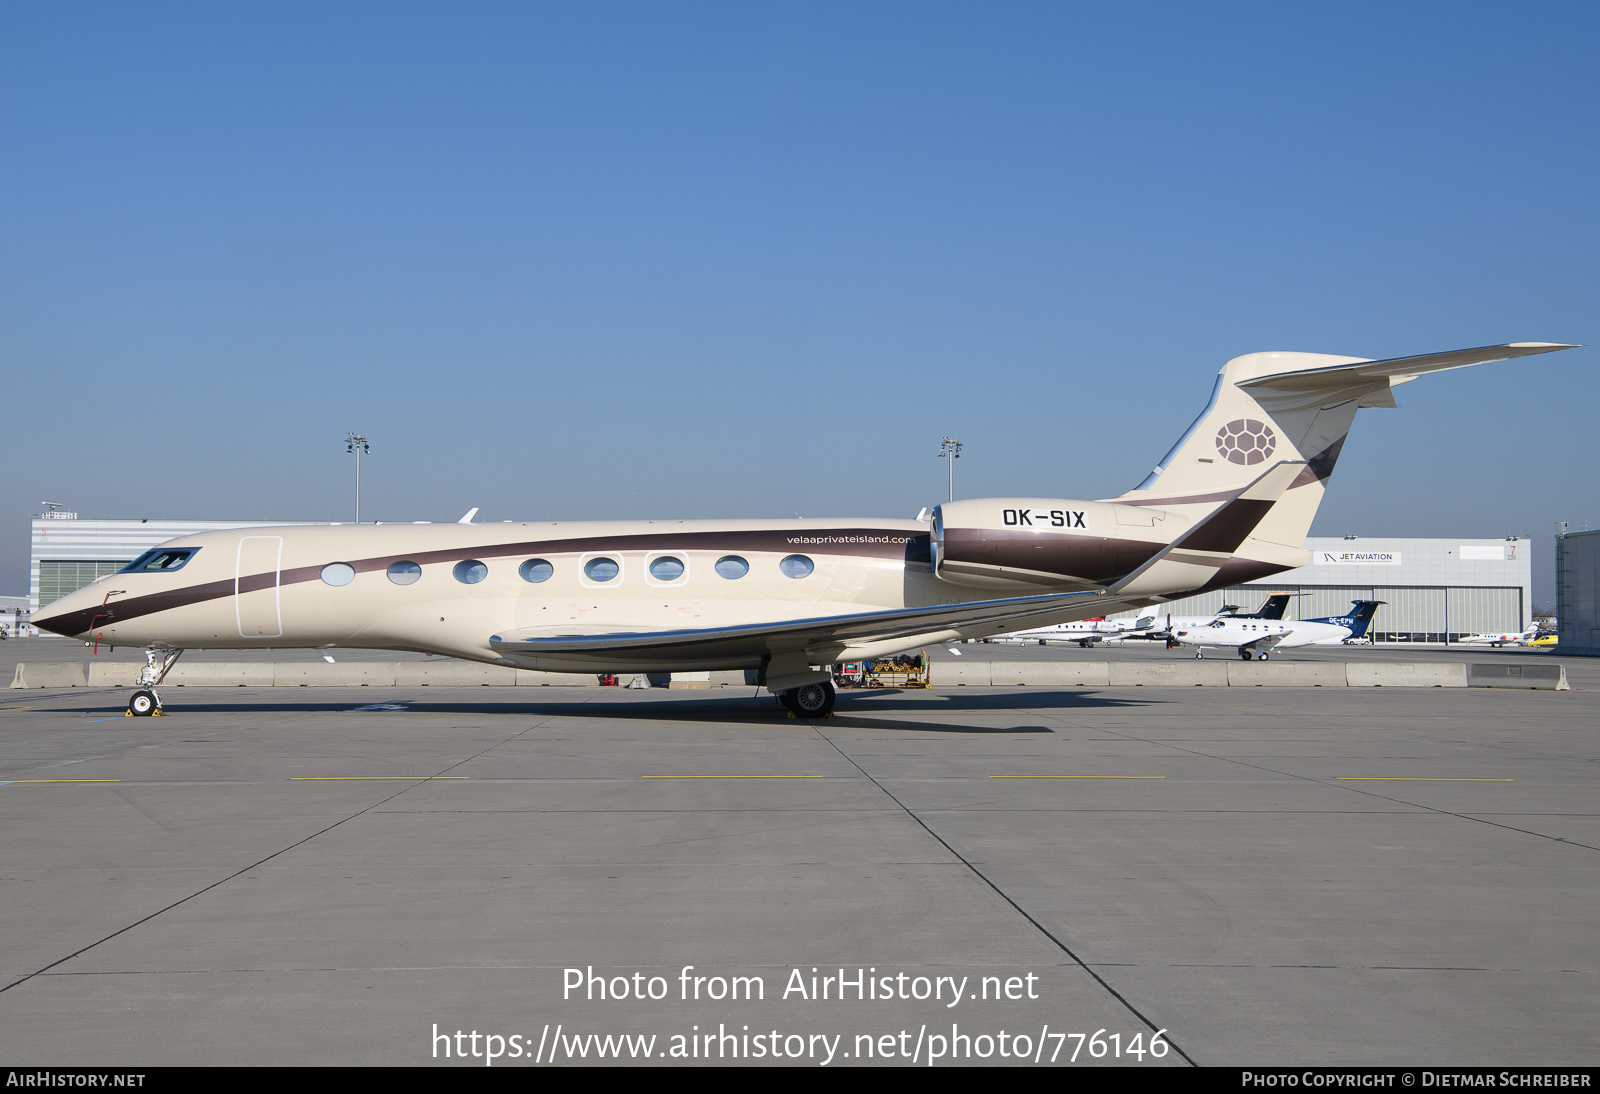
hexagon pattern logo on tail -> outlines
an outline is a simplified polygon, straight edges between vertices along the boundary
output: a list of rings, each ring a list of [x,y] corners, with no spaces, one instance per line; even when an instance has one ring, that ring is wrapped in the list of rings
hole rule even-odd
[[[1276,446],[1275,432],[1263,422],[1251,419],[1239,419],[1228,423],[1219,430],[1215,442],[1218,452],[1230,462],[1240,465],[1254,465],[1263,462],[1273,454]]]

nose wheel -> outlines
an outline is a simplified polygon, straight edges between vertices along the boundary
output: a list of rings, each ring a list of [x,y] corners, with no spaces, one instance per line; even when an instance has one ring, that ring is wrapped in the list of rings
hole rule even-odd
[[[130,699],[125,717],[140,717],[161,716],[163,712],[158,695],[151,689],[141,689],[134,692]]]
[[[836,692],[831,682],[815,682],[781,692],[779,698],[784,707],[794,716],[805,718],[825,718],[831,716],[835,706]]]
[[[167,673],[182,654],[183,650],[160,647],[152,647],[145,650],[146,664],[137,677],[136,684],[137,689],[130,698],[126,716],[133,717],[161,716],[163,712],[161,701],[154,688],[161,683]]]

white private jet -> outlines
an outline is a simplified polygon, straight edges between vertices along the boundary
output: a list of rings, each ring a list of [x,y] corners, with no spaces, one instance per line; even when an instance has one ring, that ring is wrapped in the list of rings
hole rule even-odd
[[[1533,621],[1522,633],[1486,633],[1467,635],[1455,640],[1452,644],[1479,645],[1488,645],[1495,648],[1500,648],[1508,645],[1525,646],[1533,642],[1539,635],[1539,624]]]
[[[1205,648],[1232,648],[1243,659],[1267,660],[1274,649],[1319,644],[1339,644],[1352,635],[1351,628],[1326,623],[1295,620],[1269,620],[1221,616],[1202,626],[1177,629],[1172,632],[1173,638],[1181,645],[1197,647],[1196,659],[1203,658]]]
[[[1156,624],[1159,615],[1152,610],[1132,620],[1109,620],[1098,618],[1061,624],[1051,627],[1031,629],[997,637],[992,641],[1032,643],[1047,645],[1051,642],[1073,642],[1086,649],[1099,642],[1117,639],[1148,628]]]
[[[1119,497],[1099,501],[993,497],[945,503],[924,520],[873,519],[410,524],[266,528],[202,533],[171,540],[122,569],[42,608],[32,623],[59,634],[145,648],[147,660],[128,713],[160,713],[156,687],[185,648],[353,647],[417,651],[527,669],[600,673],[749,669],[795,713],[812,718],[830,714],[836,697],[826,665],[1132,610],[1294,569],[1310,561],[1302,544],[1358,408],[1396,406],[1391,389],[1426,373],[1568,348],[1552,343],[1516,343],[1389,360],[1284,352],[1253,353],[1231,360],[1220,370],[1206,408],[1143,482]]]

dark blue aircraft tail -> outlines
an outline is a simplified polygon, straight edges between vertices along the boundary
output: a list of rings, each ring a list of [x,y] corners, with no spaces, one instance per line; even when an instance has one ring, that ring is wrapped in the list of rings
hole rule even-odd
[[[1352,639],[1365,637],[1379,605],[1387,602],[1367,600],[1354,600],[1351,611],[1340,617],[1330,617],[1307,621],[1325,623],[1350,628]]]
[[[1285,612],[1292,594],[1271,594],[1259,610],[1253,613],[1245,614],[1234,613],[1234,618],[1273,620],[1280,620],[1284,618]]]

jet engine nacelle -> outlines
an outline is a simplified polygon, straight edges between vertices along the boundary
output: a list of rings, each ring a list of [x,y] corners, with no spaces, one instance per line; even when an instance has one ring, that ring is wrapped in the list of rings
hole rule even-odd
[[[1044,590],[1103,587],[1139,567],[1190,524],[1187,518],[1149,507],[1093,501],[1028,498],[991,498],[945,503],[935,508],[931,559],[938,578],[967,587]]]

